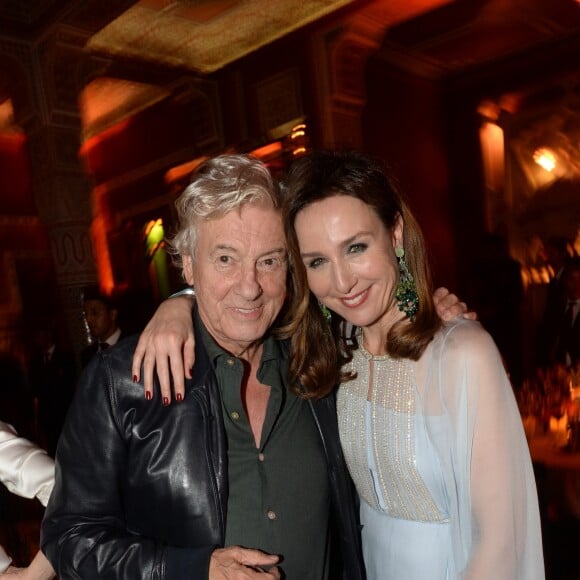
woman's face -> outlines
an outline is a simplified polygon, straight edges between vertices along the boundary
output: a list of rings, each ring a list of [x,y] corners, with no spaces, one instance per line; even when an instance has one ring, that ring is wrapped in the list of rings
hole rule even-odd
[[[302,209],[297,215],[294,223],[302,259],[307,271],[309,287],[320,301],[354,325],[367,329],[388,329],[393,323],[401,318],[395,299],[398,269],[394,248],[402,245],[403,226],[400,216],[390,232],[373,209],[361,200],[345,195],[336,195],[316,202]]]

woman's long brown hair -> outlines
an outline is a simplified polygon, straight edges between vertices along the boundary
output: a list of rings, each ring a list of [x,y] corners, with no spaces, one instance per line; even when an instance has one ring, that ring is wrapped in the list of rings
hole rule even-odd
[[[316,297],[309,291],[305,267],[302,262],[294,225],[297,214],[310,204],[335,195],[346,195],[359,199],[374,209],[389,232],[400,215],[403,221],[403,244],[407,266],[415,281],[419,298],[419,308],[412,321],[405,319],[393,325],[387,337],[386,352],[396,358],[419,359],[441,323],[433,302],[431,277],[422,232],[403,198],[380,164],[359,152],[347,151],[319,151],[308,155],[294,162],[283,185],[285,225],[290,264],[294,271],[294,293],[293,316],[282,329],[284,335],[290,338],[292,354],[290,366],[291,375],[298,378],[302,387],[301,397],[320,398],[328,394],[342,381],[349,378],[341,369],[352,357],[352,351],[357,345],[355,328],[351,328],[347,336],[347,325],[342,317],[333,312],[331,324],[327,322],[321,312]]]

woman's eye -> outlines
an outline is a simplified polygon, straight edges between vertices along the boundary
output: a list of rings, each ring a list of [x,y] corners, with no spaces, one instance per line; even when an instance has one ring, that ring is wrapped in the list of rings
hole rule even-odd
[[[349,246],[348,245],[347,253],[352,254],[363,253],[368,248],[368,244],[364,243],[356,243]]]
[[[322,258],[314,258],[307,262],[307,267],[313,269],[315,269],[319,267],[324,263],[324,259]]]
[[[228,264],[232,261],[231,260],[230,256],[224,255],[222,255],[218,257],[218,262],[221,264]]]

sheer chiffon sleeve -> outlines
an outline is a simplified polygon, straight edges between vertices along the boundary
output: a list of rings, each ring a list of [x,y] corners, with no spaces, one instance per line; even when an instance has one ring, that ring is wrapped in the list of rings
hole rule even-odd
[[[471,580],[540,580],[544,578],[544,569],[537,493],[531,460],[515,398],[498,351],[491,337],[475,322],[461,321],[447,327],[435,340],[431,349],[429,379],[424,395],[425,413],[446,415],[448,419],[447,441],[440,439],[436,443],[446,476],[446,485],[450,498],[456,577]]]

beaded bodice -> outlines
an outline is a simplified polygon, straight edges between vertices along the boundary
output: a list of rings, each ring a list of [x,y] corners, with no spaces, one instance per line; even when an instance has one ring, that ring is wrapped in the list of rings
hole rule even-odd
[[[440,522],[444,519],[417,469],[415,451],[415,416],[417,409],[417,393],[412,361],[404,359],[395,359],[388,356],[372,356],[361,347],[355,352],[347,370],[357,373],[356,378],[341,385],[337,398],[338,421],[341,442],[349,470],[362,499],[375,509],[383,510],[390,516],[410,520],[428,522]],[[370,386],[371,394],[370,400],[371,440],[367,440],[367,400]],[[367,450],[373,454],[376,472],[374,479],[369,466]],[[380,507],[375,486],[379,488],[384,506]]]

